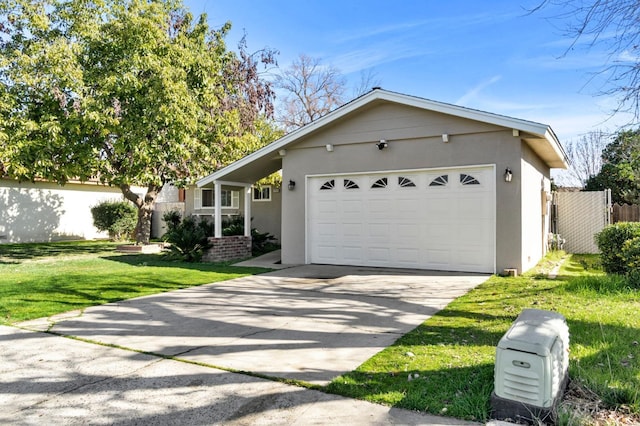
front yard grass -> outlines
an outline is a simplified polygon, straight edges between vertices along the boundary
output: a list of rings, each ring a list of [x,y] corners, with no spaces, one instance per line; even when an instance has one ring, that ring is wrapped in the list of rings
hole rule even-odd
[[[198,285],[226,280],[267,271],[259,268],[244,268],[214,264],[194,264],[163,259],[160,254],[142,255],[125,255],[114,252],[115,244],[106,242],[75,242],[69,243],[34,244],[0,244],[0,323],[6,324],[43,317],[96,305]]]
[[[548,257],[536,271],[520,277],[493,277],[466,295],[454,301],[443,310],[350,373],[336,378],[327,388],[331,392],[394,406],[470,420],[485,421],[489,418],[496,345],[520,312],[527,307],[561,312],[567,319],[570,331],[570,376],[572,383],[595,393],[606,407],[631,413],[635,418],[640,412],[640,300],[640,292],[627,287],[623,279],[606,276],[598,268],[598,257],[591,255],[570,255],[555,280],[539,272],[550,264]]]
[[[496,344],[518,315],[525,307],[557,311],[566,316],[570,330],[570,376],[572,384],[595,394],[608,408],[630,413],[636,420],[640,418],[640,291],[627,287],[625,279],[604,275],[599,268],[597,255],[570,255],[556,279],[547,279],[546,274],[559,258],[548,257],[532,272],[520,277],[494,277],[449,305],[443,310],[353,371],[337,378],[327,386],[327,391],[389,405],[470,420],[484,421],[489,418]],[[0,245],[0,325],[43,317],[95,305],[258,273],[267,270],[208,264],[193,264],[167,261],[160,255],[122,255],[114,252],[115,244],[104,242]],[[564,424],[589,424],[589,419],[569,422]]]

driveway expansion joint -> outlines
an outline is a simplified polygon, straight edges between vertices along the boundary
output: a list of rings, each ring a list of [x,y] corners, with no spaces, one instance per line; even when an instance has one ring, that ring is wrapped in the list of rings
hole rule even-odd
[[[172,358],[178,357],[182,355],[188,354],[194,351],[196,351],[207,347],[209,346],[204,345],[202,346],[198,346],[190,348],[181,352],[176,353],[168,356]]]

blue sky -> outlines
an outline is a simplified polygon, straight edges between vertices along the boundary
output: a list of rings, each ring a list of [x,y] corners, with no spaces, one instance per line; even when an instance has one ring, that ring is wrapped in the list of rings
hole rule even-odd
[[[218,27],[228,20],[234,25],[227,39],[229,48],[234,48],[245,31],[250,52],[265,47],[277,49],[279,66],[285,69],[301,52],[339,69],[353,86],[357,85],[361,72],[373,71],[384,89],[552,125],[562,143],[598,128],[614,132],[619,125],[628,123],[629,117],[610,117],[610,111],[617,105],[614,98],[596,95],[606,88],[605,79],[595,74],[609,58],[606,52],[580,43],[565,55],[572,40],[563,35],[565,22],[558,18],[560,10],[548,9],[532,14],[527,13],[542,0],[449,0],[343,1],[235,0],[185,0],[186,6],[195,14],[207,13],[211,26]]]

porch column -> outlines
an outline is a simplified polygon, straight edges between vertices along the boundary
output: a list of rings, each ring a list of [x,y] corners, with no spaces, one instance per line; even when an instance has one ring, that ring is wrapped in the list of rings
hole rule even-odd
[[[251,214],[252,186],[245,186],[244,212],[244,236],[251,237]]]
[[[221,205],[221,184],[219,181],[215,181],[214,184],[214,234],[215,238],[222,238],[222,217],[221,210],[222,212]]]

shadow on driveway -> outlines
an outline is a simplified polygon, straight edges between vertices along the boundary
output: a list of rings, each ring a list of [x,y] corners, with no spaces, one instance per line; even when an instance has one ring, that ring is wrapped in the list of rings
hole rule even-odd
[[[350,371],[440,310],[451,301],[487,279],[487,275],[464,274],[367,268],[306,265],[269,273],[88,308],[74,317],[69,315],[26,322],[21,326],[123,347],[141,351],[155,353],[224,368],[324,385],[340,374]]]

